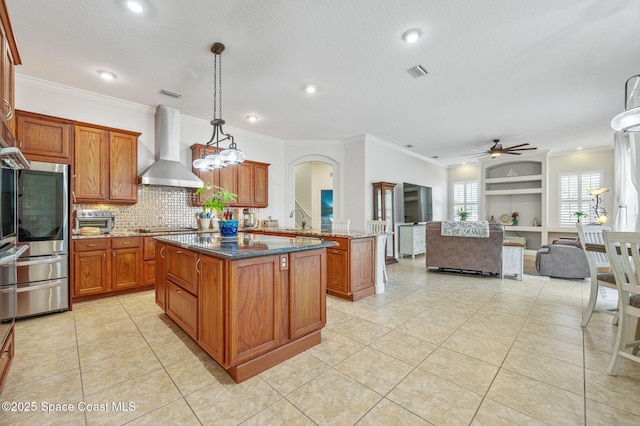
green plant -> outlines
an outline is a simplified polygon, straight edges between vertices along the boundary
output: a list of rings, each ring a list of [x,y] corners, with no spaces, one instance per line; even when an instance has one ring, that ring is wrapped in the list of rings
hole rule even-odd
[[[202,210],[201,217],[205,218],[210,216],[210,212],[216,211],[221,213],[228,205],[228,203],[236,201],[237,194],[230,192],[223,188],[213,185],[205,184],[194,192],[196,196],[201,196],[205,194],[205,191],[213,191],[210,197],[205,199],[202,203]]]
[[[464,208],[460,207],[456,212],[456,214],[460,219],[460,220],[464,221],[468,218],[469,214],[469,212],[462,209]]]
[[[577,218],[577,221],[580,222],[580,219],[584,217],[587,217],[587,213],[585,213],[581,211],[578,211],[574,212],[574,214]]]

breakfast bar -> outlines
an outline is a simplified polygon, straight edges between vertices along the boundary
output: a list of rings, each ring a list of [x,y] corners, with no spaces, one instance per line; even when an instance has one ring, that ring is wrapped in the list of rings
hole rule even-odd
[[[313,238],[292,236],[286,237],[239,233],[237,237],[223,238],[218,234],[194,233],[156,237],[156,302],[170,318],[239,383],[319,343],[326,320],[326,248],[334,246],[334,242]]]

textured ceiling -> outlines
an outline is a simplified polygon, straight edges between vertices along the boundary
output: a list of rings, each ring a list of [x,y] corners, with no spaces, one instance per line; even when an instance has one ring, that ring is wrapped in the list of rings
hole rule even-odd
[[[228,125],[287,140],[324,140],[345,139],[366,133],[401,146],[413,145],[412,151],[428,157],[438,156],[441,164],[455,164],[471,159],[460,154],[491,146],[491,139],[500,138],[505,147],[525,142],[556,151],[612,145],[611,118],[623,109],[624,80],[640,71],[640,1],[628,0],[455,0],[188,0],[147,0],[148,10],[142,17],[130,14],[121,0],[6,0],[22,61],[18,73],[153,106],[161,103],[179,108],[183,114],[210,120],[213,112],[213,56],[208,49],[215,40],[226,44],[223,60],[223,117]],[[416,26],[425,34],[412,46],[401,41],[402,32]],[[420,63],[430,74],[414,80],[405,70]],[[112,70],[119,77],[109,84],[98,77],[96,69]],[[309,82],[319,86],[318,94],[309,97],[301,88]],[[162,88],[184,94],[179,100],[159,93]],[[244,118],[251,113],[261,118],[252,124]]]

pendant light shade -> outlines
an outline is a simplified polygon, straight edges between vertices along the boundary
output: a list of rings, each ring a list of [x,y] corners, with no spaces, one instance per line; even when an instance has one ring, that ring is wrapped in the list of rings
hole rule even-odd
[[[625,97],[624,99],[625,111],[615,116],[611,122],[611,127],[615,130],[621,132],[640,132],[640,74],[630,77],[625,84]]]
[[[211,51],[214,55],[214,117],[210,123],[213,127],[213,132],[211,138],[206,144],[202,158],[197,159],[193,161],[193,168],[200,170],[212,170],[226,167],[228,165],[242,163],[245,159],[245,155],[238,149],[233,136],[224,132],[222,126],[226,123],[222,118],[222,72],[221,55],[225,48],[224,44],[216,42],[211,46]],[[220,148],[220,143],[228,140],[231,143],[227,149]]]

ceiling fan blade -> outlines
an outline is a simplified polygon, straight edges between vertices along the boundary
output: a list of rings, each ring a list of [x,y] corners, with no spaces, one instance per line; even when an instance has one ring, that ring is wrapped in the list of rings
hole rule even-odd
[[[513,146],[505,148],[503,149],[508,150],[515,148],[517,148],[525,146],[530,145],[529,143],[524,143],[522,144]]]
[[[515,149],[505,149],[505,151],[522,151],[531,150],[535,150],[538,148],[517,148]]]
[[[522,155],[522,154],[518,152],[504,151],[503,150],[503,154],[518,155]]]

